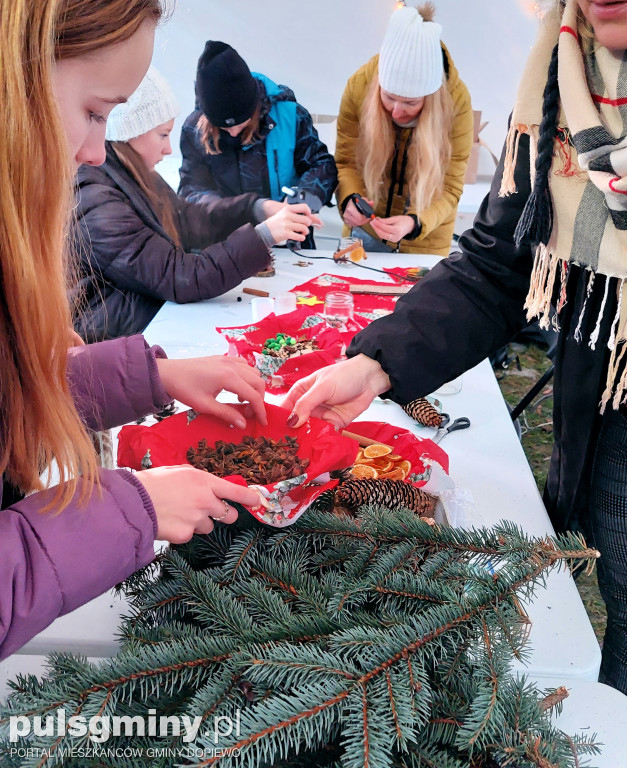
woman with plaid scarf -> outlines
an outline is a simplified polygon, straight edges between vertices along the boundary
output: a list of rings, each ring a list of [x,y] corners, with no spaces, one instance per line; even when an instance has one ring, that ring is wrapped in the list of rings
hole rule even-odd
[[[559,337],[555,360],[554,447],[544,500],[556,530],[581,530],[602,553],[598,566],[599,584],[608,612],[600,680],[627,693],[627,296],[624,284],[627,274],[627,0],[554,0],[544,4],[539,37],[529,58],[518,93],[503,154],[489,196],[484,200],[473,227],[459,240],[463,253],[443,261],[397,303],[395,313],[372,323],[353,340],[347,360],[300,381],[286,397],[294,425],[300,425],[312,413],[340,425],[352,421],[379,393],[404,404],[432,391],[482,360],[504,343],[532,317],[548,325],[551,303],[556,307]]]

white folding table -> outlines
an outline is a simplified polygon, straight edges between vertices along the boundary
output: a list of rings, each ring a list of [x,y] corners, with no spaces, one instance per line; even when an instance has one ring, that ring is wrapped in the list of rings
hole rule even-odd
[[[474,499],[477,525],[491,525],[503,519],[514,521],[532,536],[553,532],[535,482],[489,364],[485,361],[464,375],[460,394],[439,397],[452,418],[467,416],[471,421],[471,428],[448,435],[441,445],[450,456],[450,474],[457,486],[469,489]],[[576,679],[593,681],[597,679],[600,661],[600,650],[574,583],[569,573],[562,571],[549,575],[546,589],[540,587],[528,610],[532,624],[530,636],[531,653],[528,666],[518,668],[537,678],[553,678],[565,682]],[[215,331],[215,327],[245,324],[251,321],[251,297],[243,293],[241,285],[216,299],[187,305],[165,304],[144,333],[149,343],[160,344],[171,358],[221,354],[227,351],[227,342]],[[0,698],[6,680],[19,671],[39,671],[46,653],[55,650],[69,650],[95,658],[111,655],[116,651],[115,633],[125,606],[124,601],[109,595],[104,595],[55,622],[12,657],[0,665]],[[328,260],[310,260],[305,267],[296,265],[310,256],[331,256],[330,252],[305,252],[299,257],[284,249],[276,249],[276,276],[272,278],[250,278],[243,285],[269,291],[273,297],[324,272],[386,281],[385,276],[365,271],[354,265],[338,265]],[[429,436],[430,430],[418,427],[396,404],[377,400],[360,419],[384,421]],[[369,254],[366,264],[370,266],[432,266],[438,259],[430,256]],[[268,395],[268,400],[278,402],[278,398]]]

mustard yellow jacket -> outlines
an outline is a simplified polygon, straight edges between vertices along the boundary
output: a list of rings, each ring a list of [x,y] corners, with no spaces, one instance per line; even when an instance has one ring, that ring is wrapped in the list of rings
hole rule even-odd
[[[446,47],[442,45],[446,68],[448,72],[447,85],[452,98],[455,117],[450,135],[452,155],[445,177],[443,193],[421,212],[406,206],[406,198],[394,192],[389,216],[415,213],[422,225],[421,234],[414,240],[401,240],[400,251],[407,253],[415,252],[447,256],[450,250],[458,204],[463,188],[465,172],[472,145],[473,119],[470,93],[460,78]],[[378,55],[377,54],[349,79],[343,95],[337,125],[337,141],[335,158],[338,169],[339,181],[336,195],[340,211],[344,210],[346,198],[357,192],[367,197],[365,185],[355,159],[356,148],[360,130],[361,109],[371,81],[378,75]],[[404,129],[402,133],[398,154],[402,159],[405,147],[411,136],[413,129]],[[388,199],[383,199],[376,208],[376,215],[386,217]],[[386,172],[386,186],[390,187],[393,161],[391,157]],[[377,237],[370,226],[365,226],[371,235]],[[349,231],[345,225],[343,234],[348,235]]]

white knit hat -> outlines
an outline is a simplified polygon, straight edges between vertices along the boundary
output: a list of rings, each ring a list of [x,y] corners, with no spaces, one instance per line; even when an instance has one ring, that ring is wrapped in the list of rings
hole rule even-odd
[[[160,73],[151,65],[149,70],[135,92],[129,97],[128,101],[115,107],[111,112],[108,119],[106,129],[106,139],[112,141],[127,141],[144,134],[176,117],[180,111],[174,94],[170,86]]]
[[[442,86],[444,73],[442,49],[440,43],[442,26],[434,22],[425,22],[415,7],[402,7],[392,14],[380,51],[378,67],[380,88],[391,94],[406,98],[418,98],[434,93]]]

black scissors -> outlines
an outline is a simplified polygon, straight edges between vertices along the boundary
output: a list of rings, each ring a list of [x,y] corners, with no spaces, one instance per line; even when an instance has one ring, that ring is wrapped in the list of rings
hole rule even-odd
[[[471,423],[468,417],[459,417],[449,424],[450,420],[450,416],[446,413],[442,413],[443,419],[441,424],[436,433],[432,439],[433,442],[438,443],[448,434],[452,432],[465,429],[470,427]]]

